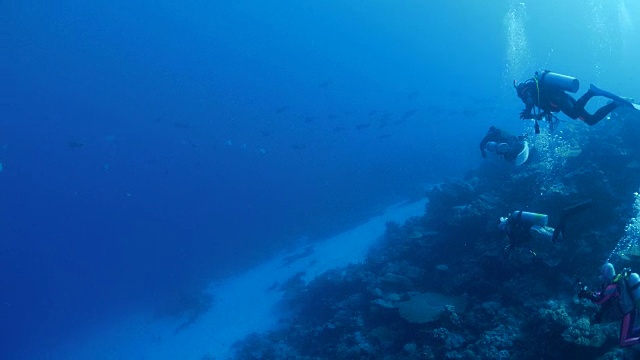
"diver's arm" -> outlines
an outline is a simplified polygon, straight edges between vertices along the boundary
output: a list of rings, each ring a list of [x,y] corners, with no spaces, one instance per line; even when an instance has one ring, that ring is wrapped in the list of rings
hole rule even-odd
[[[603,291],[599,292],[595,292],[590,299],[594,304],[600,305],[605,303],[613,297],[619,296],[618,287],[614,284],[609,284]]]
[[[522,100],[525,104],[525,108],[520,114],[520,118],[524,120],[525,119],[532,119],[535,117],[532,113],[534,106],[534,102],[532,97],[530,96],[525,96],[527,97]]]
[[[549,118],[551,115],[551,113],[545,110],[541,110],[537,115],[532,118],[536,118],[534,119],[539,120],[546,119],[550,121]]]

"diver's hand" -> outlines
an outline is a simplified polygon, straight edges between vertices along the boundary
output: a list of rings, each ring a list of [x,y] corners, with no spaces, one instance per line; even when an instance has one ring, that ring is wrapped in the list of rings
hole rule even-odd
[[[534,114],[533,116],[530,112],[524,111],[523,110],[520,114],[520,119],[524,120],[527,119],[534,119]]]
[[[594,297],[594,293],[585,286],[577,293],[578,298],[583,299],[591,299]]]

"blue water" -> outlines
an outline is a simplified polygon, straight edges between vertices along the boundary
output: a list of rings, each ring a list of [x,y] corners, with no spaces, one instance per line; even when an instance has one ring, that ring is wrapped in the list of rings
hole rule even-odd
[[[481,162],[476,146],[490,124],[519,133],[526,128],[516,116],[522,106],[511,88],[512,79],[525,80],[541,67],[580,77],[583,92],[590,81],[625,96],[640,97],[637,61],[640,57],[640,3],[625,0],[555,1],[369,1],[182,1],[71,1],[52,4],[10,1],[0,5],[0,33],[7,35],[0,51],[0,290],[1,359],[28,358],[30,350],[40,353],[109,318],[136,309],[156,306],[175,294],[202,286],[206,281],[239,271],[306,237],[314,241],[343,230],[404,199],[419,197],[427,185],[460,174]]]

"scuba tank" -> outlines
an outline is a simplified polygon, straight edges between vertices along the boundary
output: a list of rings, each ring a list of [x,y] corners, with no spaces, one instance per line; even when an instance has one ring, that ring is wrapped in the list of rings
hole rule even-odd
[[[627,280],[627,289],[631,296],[636,309],[640,309],[640,276],[636,273],[629,273]]]
[[[542,73],[536,72],[535,77],[542,86],[549,86],[556,87],[569,92],[574,93],[578,91],[579,87],[579,80],[573,77],[556,73],[551,72],[545,69]]]
[[[491,152],[498,154],[504,154],[510,151],[510,146],[506,143],[499,143],[492,141],[491,141],[486,144],[485,149]]]
[[[523,221],[529,222],[534,225],[539,225],[537,226],[543,227],[547,226],[548,220],[548,215],[536,213],[520,211],[515,211],[512,216],[518,216],[518,213],[520,213],[520,219]]]

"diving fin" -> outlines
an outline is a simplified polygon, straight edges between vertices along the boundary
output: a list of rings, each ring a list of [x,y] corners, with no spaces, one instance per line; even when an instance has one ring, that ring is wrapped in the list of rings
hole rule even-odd
[[[571,206],[562,209],[561,213],[560,220],[553,233],[552,240],[554,243],[561,240],[564,235],[564,230],[566,225],[566,221],[572,216],[586,210],[590,208],[592,204],[591,198]]]
[[[529,154],[529,149],[528,142],[524,140],[523,145],[523,149],[517,156],[515,161],[515,165],[517,166],[521,165],[527,161]]]
[[[590,87],[589,91],[593,93],[594,95],[598,96],[602,96],[610,99],[617,103],[619,106],[623,106],[627,107],[636,108],[633,103],[621,97],[607,91],[601,89],[590,83]]]
[[[553,232],[552,237],[552,242],[555,243],[560,241],[563,239],[564,227],[564,223],[560,229],[560,227],[556,227]]]

